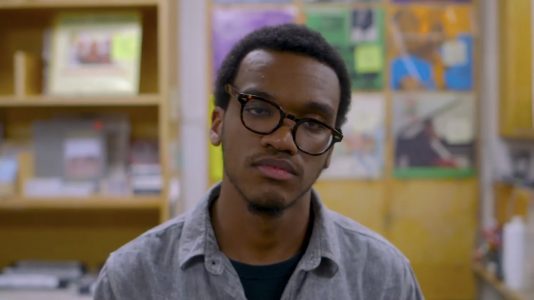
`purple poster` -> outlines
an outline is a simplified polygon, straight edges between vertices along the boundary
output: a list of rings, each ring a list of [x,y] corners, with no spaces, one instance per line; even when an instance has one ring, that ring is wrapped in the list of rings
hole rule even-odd
[[[266,26],[288,23],[294,23],[297,12],[291,8],[282,8],[280,9],[263,10],[245,9],[217,9],[213,10],[212,29],[213,63],[213,70],[215,75],[225,57],[237,41],[253,30]]]

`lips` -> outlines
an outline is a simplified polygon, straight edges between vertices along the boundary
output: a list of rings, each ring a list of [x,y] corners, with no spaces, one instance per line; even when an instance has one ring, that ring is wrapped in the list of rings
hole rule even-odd
[[[291,162],[283,159],[265,158],[264,159],[260,159],[254,162],[253,165],[255,167],[260,171],[260,173],[266,177],[277,180],[288,180],[299,174],[296,169]]]

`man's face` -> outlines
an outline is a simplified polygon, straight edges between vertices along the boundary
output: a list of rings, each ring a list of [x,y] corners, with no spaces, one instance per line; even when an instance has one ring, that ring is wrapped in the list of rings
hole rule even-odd
[[[331,150],[319,156],[312,156],[298,150],[293,139],[291,131],[296,122],[284,118],[284,124],[271,134],[261,135],[250,131],[244,127],[240,118],[241,106],[235,96],[231,96],[227,109],[216,108],[212,117],[211,140],[214,145],[222,143],[223,150],[224,172],[223,185],[231,185],[247,202],[248,206],[253,212],[278,215],[285,209],[291,206],[308,193],[312,185],[329,162]],[[289,53],[261,50],[256,50],[249,53],[241,63],[235,80],[232,84],[238,92],[256,95],[276,103],[286,112],[301,118],[314,118],[334,128],[339,104],[340,90],[337,76],[331,68],[309,57]]]

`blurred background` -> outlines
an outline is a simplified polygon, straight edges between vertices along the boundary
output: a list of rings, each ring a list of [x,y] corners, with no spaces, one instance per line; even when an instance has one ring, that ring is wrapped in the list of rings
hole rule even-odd
[[[315,186],[327,206],[384,235],[410,259],[427,299],[534,299],[534,127],[532,37],[534,6],[529,0],[109,0],[0,0],[0,299],[90,299],[95,277],[109,253],[143,232],[195,206],[210,186],[222,179],[221,149],[209,146],[208,133],[214,78],[224,57],[239,38],[262,26],[286,23],[303,24],[318,31],[340,52],[350,72],[353,94],[342,143],[335,146],[332,162]]]

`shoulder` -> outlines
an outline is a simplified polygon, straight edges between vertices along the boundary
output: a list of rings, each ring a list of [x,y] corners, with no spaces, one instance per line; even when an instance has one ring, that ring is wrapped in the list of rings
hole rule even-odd
[[[154,282],[159,276],[163,272],[168,268],[176,267],[178,258],[178,251],[184,225],[184,217],[180,216],[151,229],[133,240],[129,242],[110,254],[105,264],[102,276],[106,276],[110,285],[122,290],[127,286],[134,291],[139,284],[145,285],[158,284]]]
[[[110,255],[106,263],[109,264],[109,269],[113,270],[117,267],[123,268],[125,265],[134,266],[142,260],[148,263],[154,263],[159,262],[178,248],[185,221],[185,216],[179,216],[160,225],[149,230],[133,240],[127,243],[112,253]]]
[[[165,283],[165,278],[164,274],[177,264],[177,251],[184,225],[184,217],[181,216],[160,225],[148,231],[111,253],[104,266],[100,272],[96,287],[95,295],[95,299],[138,299],[143,297],[148,299],[157,292],[159,287]]]
[[[342,259],[342,263],[348,262],[347,266],[351,266],[351,262],[357,263],[361,266],[371,264],[376,268],[382,268],[396,273],[400,272],[404,272],[406,268],[410,268],[408,259],[392,244],[379,234],[364,226],[357,222],[331,210],[324,211],[330,220],[338,247],[340,251],[338,255]]]
[[[338,244],[338,265],[343,276],[348,282],[360,282],[365,288],[365,295],[376,295],[382,293],[389,295],[396,295],[394,299],[423,299],[420,288],[409,261],[398,249],[379,234],[348,218],[330,210],[326,210],[325,214],[330,218],[331,229],[334,233],[333,242]]]

